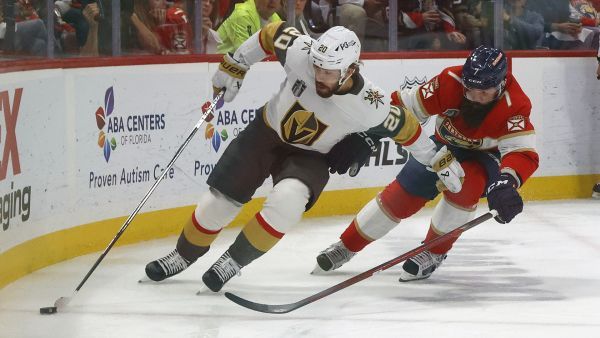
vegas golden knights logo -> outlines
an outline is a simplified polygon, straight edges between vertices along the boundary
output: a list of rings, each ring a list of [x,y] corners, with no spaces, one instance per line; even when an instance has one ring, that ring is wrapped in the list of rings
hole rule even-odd
[[[308,111],[296,101],[288,111],[281,122],[281,128],[283,139],[288,143],[310,146],[316,142],[328,126],[316,118],[313,112]]]

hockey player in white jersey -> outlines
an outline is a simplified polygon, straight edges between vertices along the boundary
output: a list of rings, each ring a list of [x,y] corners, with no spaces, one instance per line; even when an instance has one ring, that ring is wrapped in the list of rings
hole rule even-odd
[[[384,92],[362,76],[359,71],[360,42],[354,33],[342,27],[332,27],[316,41],[283,22],[269,24],[250,38],[232,55],[226,55],[213,79],[215,90],[225,89],[224,102],[233,100],[242,84],[245,74],[253,64],[260,61],[270,54],[275,54],[284,68],[287,76],[280,89],[259,111],[256,118],[231,142],[207,180],[210,189],[203,194],[195,210],[185,225],[174,250],[166,256],[151,262],[145,267],[149,279],[159,281],[181,272],[209,250],[211,244],[223,228],[235,218],[243,204],[248,202],[267,177],[272,176],[274,186],[267,196],[262,210],[249,220],[228,250],[203,274],[202,281],[213,291],[218,291],[245,266],[271,249],[289,229],[300,221],[302,214],[313,206],[328,181],[330,173],[346,173],[352,164],[366,161],[379,137],[390,137],[410,150],[414,156],[428,166],[448,158],[445,150],[437,151],[432,141],[423,133],[416,117],[406,107],[389,105]],[[450,160],[451,164],[439,169],[440,179],[450,189],[457,192],[461,187],[461,169],[458,162]]]

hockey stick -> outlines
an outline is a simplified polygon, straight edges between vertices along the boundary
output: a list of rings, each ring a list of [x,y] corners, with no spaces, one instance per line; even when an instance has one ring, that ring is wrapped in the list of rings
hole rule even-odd
[[[220,91],[213,99],[209,107],[203,113],[201,117],[183,143],[176,152],[173,157],[149,190],[135,209],[129,216],[115,236],[76,288],[70,297],[61,297],[56,300],[54,304],[54,308],[51,307],[39,309],[41,313],[55,313],[58,309],[62,309],[67,305],[83,286],[91,275],[127,228],[133,220],[158,185],[163,179],[174,164],[175,162],[209,115],[213,112],[218,101],[222,98],[224,91]]]
[[[441,236],[434,239],[395,258],[366,271],[313,295],[293,303],[274,305],[253,302],[240,297],[232,293],[226,292],[225,295],[228,299],[241,306],[255,311],[273,314],[279,314],[288,313],[348,287],[370,277],[376,273],[383,271],[404,261],[409,258],[433,247],[454,237],[457,237],[464,232],[498,215],[495,209],[490,211]]]

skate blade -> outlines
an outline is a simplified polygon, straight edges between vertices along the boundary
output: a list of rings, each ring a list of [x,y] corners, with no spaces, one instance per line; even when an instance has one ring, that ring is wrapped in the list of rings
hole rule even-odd
[[[142,276],[138,281],[139,284],[155,284],[159,283],[159,282],[152,280],[148,277],[146,276]]]
[[[197,296],[199,296],[212,293],[212,292],[206,285],[202,285],[198,291],[196,293]]]
[[[430,277],[432,275],[429,275],[421,277],[416,277],[412,275],[407,275],[409,276],[403,275],[401,274],[399,278],[399,282],[405,283],[408,282],[416,281],[426,279]]]
[[[315,268],[313,270],[310,274],[313,275],[326,275],[330,273],[330,271],[323,270],[319,265],[320,264],[316,264]]]

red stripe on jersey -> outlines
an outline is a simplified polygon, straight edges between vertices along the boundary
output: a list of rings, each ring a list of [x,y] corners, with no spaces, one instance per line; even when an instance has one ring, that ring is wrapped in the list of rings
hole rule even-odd
[[[415,135],[406,142],[401,145],[406,146],[408,146],[414,143],[418,138],[421,134],[422,133],[422,129],[420,125],[419,125],[417,130],[415,133]]]
[[[215,231],[207,229],[201,226],[199,222],[197,220],[195,214],[195,212],[193,212],[192,215],[192,222],[195,228],[199,231],[206,234],[211,235],[217,234],[222,230],[220,229]]]
[[[263,40],[263,34],[262,29],[258,36],[259,44],[260,46],[263,51],[268,55],[272,55],[273,53],[271,52],[266,50],[263,44],[262,38]]]
[[[392,105],[401,106],[405,106],[400,95],[400,92],[398,91],[394,91],[391,95],[391,103]]]
[[[263,218],[259,211],[256,215],[256,218],[258,222],[265,231],[274,237],[281,239],[284,235],[284,233],[279,232],[269,225],[267,221]]]

